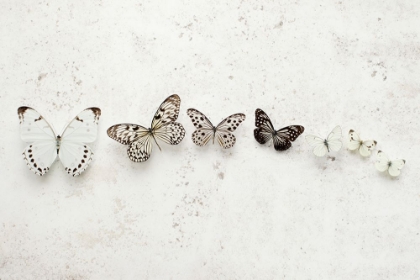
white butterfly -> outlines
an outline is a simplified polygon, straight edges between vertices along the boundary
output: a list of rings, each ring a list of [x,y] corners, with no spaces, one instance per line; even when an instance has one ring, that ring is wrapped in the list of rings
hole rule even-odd
[[[18,107],[18,113],[20,121],[20,133],[23,141],[30,143],[23,152],[23,156],[29,168],[36,174],[42,176],[47,173],[58,155],[60,160],[68,174],[74,176],[78,176],[87,168],[93,157],[93,153],[90,147],[85,144],[96,140],[98,123],[101,112],[99,108],[94,107],[85,109],[79,114],[67,125],[62,134],[57,136],[46,120],[35,110],[29,107]]]
[[[214,138],[216,138],[220,146],[225,149],[230,148],[235,144],[236,138],[231,132],[235,131],[240,124],[242,122],[246,119],[245,115],[241,113],[234,114],[228,117],[223,120],[216,126],[211,123],[206,116],[197,110],[192,108],[187,110],[187,114],[188,114],[197,130],[194,131],[192,135],[192,139],[195,144],[199,146],[203,146],[207,144],[211,138],[214,144]]]
[[[400,170],[404,167],[406,161],[402,159],[391,161],[389,159],[383,152],[379,150],[377,153],[377,160],[375,164],[376,169],[381,172],[383,172],[388,169],[388,173],[392,176],[395,177],[399,175],[400,174]]]
[[[179,96],[175,94],[165,99],[156,112],[151,123],[151,128],[146,128],[140,125],[124,123],[111,126],[107,131],[108,136],[122,144],[129,145],[127,152],[130,159],[135,162],[143,162],[149,159],[152,151],[152,138],[160,149],[160,147],[156,140],[159,139],[171,145],[176,145],[181,142],[185,135],[185,131],[182,124],[175,122],[178,118],[181,100]]]
[[[354,150],[358,149],[360,154],[365,157],[370,156],[371,154],[371,150],[373,150],[377,144],[378,143],[374,140],[361,140],[359,136],[355,131],[351,129],[349,132],[349,140],[348,149],[350,150]]]
[[[338,151],[341,149],[342,145],[341,139],[342,135],[342,131],[340,126],[336,126],[332,131],[327,137],[326,139],[323,139],[317,136],[311,135],[307,135],[305,138],[309,145],[314,148],[313,152],[316,156],[321,157],[325,156],[327,152],[334,151]]]

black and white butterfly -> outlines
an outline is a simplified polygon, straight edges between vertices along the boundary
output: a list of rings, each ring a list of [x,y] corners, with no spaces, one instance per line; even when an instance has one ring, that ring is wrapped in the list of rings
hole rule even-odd
[[[254,131],[254,137],[258,143],[263,144],[267,143],[268,141],[272,140],[274,145],[275,150],[279,151],[283,151],[288,149],[292,146],[292,142],[296,140],[304,131],[304,127],[300,125],[293,125],[282,128],[278,130],[275,130],[268,115],[264,111],[260,109],[256,109],[255,114],[255,126],[257,127]]]
[[[404,159],[400,159],[391,161],[383,152],[379,150],[377,153],[377,160],[375,164],[376,169],[381,172],[388,170],[388,172],[391,176],[395,177],[399,175],[400,175],[400,171],[404,166],[406,162]]]
[[[30,169],[36,174],[42,176],[48,172],[51,166],[58,156],[68,174],[74,176],[78,176],[87,168],[93,157],[93,153],[90,147],[85,143],[90,143],[96,141],[98,122],[102,111],[98,108],[94,107],[85,109],[72,120],[65,128],[62,134],[57,136],[53,129],[45,119],[35,110],[29,107],[18,107],[18,114],[20,122],[20,134],[23,141],[30,143],[25,149],[23,153],[23,157]]]
[[[307,135],[305,138],[310,146],[313,147],[313,152],[316,156],[321,157],[326,156],[327,152],[334,151],[338,151],[341,149],[342,145],[342,140],[341,142],[342,135],[342,131],[340,126],[336,126],[327,137],[326,139],[313,135]]]
[[[231,133],[236,130],[239,125],[245,120],[246,116],[241,113],[234,114],[226,118],[220,122],[217,126],[213,126],[213,125],[204,114],[195,109],[189,108],[187,112],[197,130],[194,131],[192,135],[192,139],[195,144],[199,146],[205,146],[211,138],[214,142],[215,137],[220,146],[226,149],[230,148],[234,145],[236,141],[236,137]]]
[[[143,162],[149,159],[152,151],[152,138],[160,150],[162,150],[156,140],[158,139],[168,144],[175,145],[179,144],[183,139],[185,135],[185,130],[182,125],[182,124],[175,122],[178,118],[181,100],[177,94],[174,94],[165,99],[156,112],[151,123],[151,128],[146,128],[140,125],[127,123],[112,125],[107,131],[108,136],[122,144],[129,145],[127,152],[130,159],[135,162]]]
[[[360,136],[352,129],[349,132],[349,140],[348,149],[351,150],[358,150],[360,154],[361,155],[365,157],[370,156],[371,154],[371,150],[373,150],[377,144],[377,141],[373,140],[361,140]]]

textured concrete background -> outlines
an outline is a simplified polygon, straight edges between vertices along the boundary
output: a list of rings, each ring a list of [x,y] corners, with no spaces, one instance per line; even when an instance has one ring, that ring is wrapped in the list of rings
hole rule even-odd
[[[420,67],[420,2],[409,0],[379,1],[360,0],[352,1],[119,1],[26,1],[0,0],[0,107],[2,114],[0,140],[1,171],[0,220],[0,279],[420,279],[420,146],[419,141]],[[30,172],[20,155],[26,145],[20,138],[17,108],[23,105],[34,107],[60,132],[67,122],[86,107],[97,106],[102,109],[98,139],[94,147],[95,159],[81,177],[71,178],[57,161],[45,177],[38,177]],[[124,146],[107,137],[105,129],[118,122],[132,122],[147,126],[160,103],[173,92],[182,98],[180,120],[188,132],[179,146],[162,145],[162,152],[155,148],[148,163],[133,163],[128,159]],[[376,171],[373,157],[365,159],[344,149],[329,158],[315,158],[303,137],[308,133],[324,136],[338,123],[345,133],[352,127],[364,138],[376,138],[379,148],[393,158],[405,158],[407,163],[399,178],[393,179]],[[225,151],[215,144],[200,149],[191,142],[194,128],[185,112],[190,106],[202,111],[215,123],[232,113],[243,112],[248,117],[235,133],[237,142],[234,148]],[[271,147],[259,145],[253,138],[254,112],[258,106],[266,111],[277,128],[291,124],[303,124],[306,130],[289,151],[278,153]]]

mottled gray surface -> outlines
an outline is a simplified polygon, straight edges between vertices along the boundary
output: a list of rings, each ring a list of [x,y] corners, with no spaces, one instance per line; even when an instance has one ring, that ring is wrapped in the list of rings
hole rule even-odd
[[[380,1],[142,1],[3,1],[0,5],[0,103],[2,132],[0,136],[1,179],[0,212],[0,279],[420,279],[419,103],[420,99],[420,2],[410,0]],[[22,105],[35,107],[60,133],[66,122],[86,107],[97,106],[102,109],[99,138],[94,146],[95,159],[83,175],[74,179],[66,174],[58,161],[44,178],[30,173],[20,155],[26,144],[20,138],[16,108]],[[162,145],[162,153],[156,148],[147,163],[130,163],[124,146],[107,137],[105,129],[116,123],[128,121],[148,126],[158,105],[173,92],[182,98],[180,120],[188,132],[179,146]],[[399,178],[393,179],[376,171],[373,157],[365,159],[344,149],[329,158],[315,158],[303,137],[309,133],[324,136],[338,123],[346,134],[351,127],[364,137],[377,139],[379,148],[393,158],[403,158],[408,161]],[[232,113],[243,112],[248,117],[235,133],[238,141],[233,149],[223,151],[216,145],[200,148],[191,143],[191,134],[194,129],[185,111],[191,107],[201,110],[215,123]],[[306,131],[287,152],[276,153],[273,148],[259,145],[253,138],[254,111],[258,106],[266,111],[277,128],[291,124],[304,124]]]

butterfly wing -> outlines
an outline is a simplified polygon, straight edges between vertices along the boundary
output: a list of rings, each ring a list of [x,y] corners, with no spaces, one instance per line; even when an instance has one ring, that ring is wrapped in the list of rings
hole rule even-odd
[[[305,138],[308,143],[312,148],[313,146],[313,152],[316,156],[321,157],[325,156],[328,151],[327,147],[325,144],[325,140],[317,136],[311,135],[307,135]]]
[[[143,137],[149,134],[151,132],[146,128],[144,127],[139,125],[126,123],[121,123],[123,124],[117,124],[112,126],[108,128],[107,133],[109,137],[124,145],[128,145],[142,137]]]
[[[349,132],[348,137],[349,135],[349,140],[348,149],[351,150],[355,150],[360,148],[361,146],[361,140],[359,136],[355,131],[351,129]]]
[[[223,120],[217,125],[215,135],[219,145],[225,149],[232,148],[236,141],[236,138],[231,132],[235,131],[238,127],[245,119],[246,118],[245,114],[239,113],[231,115]]]
[[[390,165],[388,169],[389,174],[394,177],[398,176],[400,174],[400,170],[404,167],[405,163],[405,160],[401,159],[399,160],[395,160],[390,162]]]
[[[182,124],[175,122],[179,115],[180,103],[181,101],[178,95],[174,94],[165,99],[156,112],[154,117],[152,121],[151,128],[153,134],[156,138],[161,140],[168,144],[175,145],[179,144],[183,139],[185,135],[185,130],[182,125]]]
[[[362,156],[366,157],[371,155],[371,149],[372,151],[375,147],[377,143],[375,140],[365,140],[367,141],[363,141],[359,148],[359,152]]]
[[[18,114],[20,121],[20,133],[23,141],[30,143],[25,149],[22,155],[29,169],[39,176],[45,175],[57,157],[57,142],[54,131],[45,119],[35,110],[29,107],[18,107]]]
[[[299,125],[292,125],[283,128],[277,131],[275,136],[273,137],[274,147],[276,150],[281,151],[289,149],[292,145],[292,143],[291,142],[296,140],[298,136],[300,136],[304,131],[304,127]]]
[[[90,143],[95,141],[97,136],[98,126],[98,122],[101,114],[101,110],[95,107],[91,107],[84,110],[75,117],[67,126],[61,136],[62,141],[74,142],[79,143]]]
[[[152,151],[152,146],[151,142],[153,137],[151,133],[149,133],[139,138],[135,141],[130,144],[128,149],[127,152],[130,159],[131,160],[135,162],[143,162],[149,159]]]
[[[275,130],[268,115],[262,110],[258,108],[255,112],[255,126],[257,127],[254,131],[254,137],[257,142],[261,144],[265,144],[266,143],[273,138],[273,134],[275,133]]]
[[[377,160],[375,164],[376,169],[381,172],[382,172],[388,169],[389,167],[389,162],[390,162],[388,157],[380,150],[377,153]]]
[[[150,158],[152,150],[151,138],[153,137],[148,129],[142,126],[134,124],[123,123],[112,126],[108,128],[107,133],[109,137],[124,145],[129,145],[127,152],[130,159],[135,162],[143,162]]]
[[[208,143],[210,139],[214,137],[214,128],[212,124],[204,114],[197,110],[192,108],[191,108],[187,110],[187,115],[190,117],[193,124],[193,125],[198,129],[194,131],[192,135],[192,139],[195,144],[199,146],[203,146],[207,144]]]
[[[60,146],[59,155],[60,160],[66,171],[69,175],[76,176],[80,175],[84,171],[85,171],[88,166],[92,160],[94,155],[90,147],[84,143],[72,141],[65,141],[63,140]]]
[[[341,136],[342,138],[342,131],[340,126],[336,126],[328,136],[326,140],[328,147],[327,146],[328,151],[338,151],[341,149],[342,145]]]
[[[166,98],[163,102],[159,107],[155,114],[151,124],[151,129],[153,130],[157,130],[163,126],[171,122],[175,122],[177,119],[179,114],[180,104],[181,101],[179,95],[178,97],[177,93]]]

